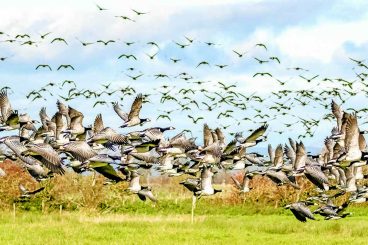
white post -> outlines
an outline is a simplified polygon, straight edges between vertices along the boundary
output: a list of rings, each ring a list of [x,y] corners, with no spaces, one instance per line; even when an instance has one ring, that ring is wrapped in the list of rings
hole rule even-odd
[[[196,204],[196,197],[194,194],[192,197],[192,202],[191,217],[191,222],[193,225],[194,221],[194,212]]]

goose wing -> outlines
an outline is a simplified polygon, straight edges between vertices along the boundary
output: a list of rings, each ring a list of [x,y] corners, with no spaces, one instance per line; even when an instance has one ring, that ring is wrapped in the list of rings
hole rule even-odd
[[[124,122],[128,121],[128,114],[123,111],[122,110],[119,105],[118,102],[114,102],[113,104],[113,108],[116,113]]]
[[[340,132],[342,124],[343,112],[342,108],[333,100],[332,100],[331,104],[331,108],[332,112],[335,117],[337,121],[337,127],[339,130]]]
[[[206,147],[210,145],[214,142],[212,135],[211,130],[205,122],[204,126],[203,131],[204,147]]]
[[[130,120],[137,117],[139,118],[139,114],[142,107],[143,101],[143,99],[142,94],[138,94],[133,103],[131,107],[130,114],[129,112],[128,119]]]
[[[83,162],[97,155],[97,151],[96,153],[85,141],[74,141],[64,145],[64,146],[63,152],[64,151],[71,153],[73,157],[77,160],[81,162]]]
[[[358,127],[356,115],[350,115],[347,120],[346,127],[345,145],[346,151],[349,151],[351,149],[359,149],[359,129]]]
[[[275,155],[271,144],[268,144],[268,153],[271,163],[275,163],[274,162]]]
[[[247,137],[244,143],[250,142],[254,142],[256,140],[264,134],[268,127],[268,124],[265,124],[263,125],[257,129],[253,131],[251,135]]]
[[[95,119],[94,121],[93,130],[93,131],[95,134],[100,132],[104,129],[104,125],[103,121],[102,116],[101,114],[98,114]]]
[[[10,115],[11,115],[13,111],[12,107],[8,98],[6,89],[2,89],[0,92],[0,106],[1,118],[0,123],[5,123]]]
[[[275,151],[274,158],[273,162],[274,166],[282,166],[283,162],[283,149],[281,144],[279,144],[276,149]]]
[[[41,160],[44,165],[53,172],[56,173],[62,174],[66,171],[62,168],[61,161],[61,159],[57,152],[49,145],[47,144],[32,144],[28,147],[29,151],[34,152],[41,156],[42,158]]]

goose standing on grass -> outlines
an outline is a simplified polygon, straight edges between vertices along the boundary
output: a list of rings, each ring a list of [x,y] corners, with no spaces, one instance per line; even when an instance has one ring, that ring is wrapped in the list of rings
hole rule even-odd
[[[122,111],[118,103],[117,102],[113,103],[113,106],[114,110],[117,114],[124,122],[124,123],[121,127],[132,127],[137,125],[141,125],[145,123],[150,121],[151,120],[147,118],[141,119],[139,116],[140,111],[142,107],[143,101],[143,99],[142,94],[138,94],[133,103],[130,110],[129,114],[126,113]]]

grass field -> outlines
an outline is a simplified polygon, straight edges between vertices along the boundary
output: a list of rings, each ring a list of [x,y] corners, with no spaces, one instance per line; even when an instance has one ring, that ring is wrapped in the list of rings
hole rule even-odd
[[[368,216],[359,215],[336,221],[313,221],[305,223],[298,222],[293,216],[285,214],[273,215],[196,215],[195,223],[191,224],[190,215],[177,214],[163,215],[128,214],[102,214],[98,215],[89,213],[69,212],[43,214],[36,212],[16,213],[15,217],[10,213],[0,213],[0,238],[1,244],[344,244],[367,244],[368,234]]]

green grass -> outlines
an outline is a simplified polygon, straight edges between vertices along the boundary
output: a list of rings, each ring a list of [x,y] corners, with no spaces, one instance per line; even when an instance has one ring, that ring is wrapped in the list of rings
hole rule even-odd
[[[340,244],[344,243],[355,244],[367,244],[368,234],[368,216],[359,215],[336,221],[310,221],[306,223],[301,223],[288,213],[275,215],[222,215],[218,214],[212,215],[197,215],[194,224],[191,223],[189,214],[154,215],[150,214],[96,214],[76,212],[68,212],[43,214],[36,212],[18,212],[14,218],[12,214],[8,213],[0,213],[0,238],[1,244],[138,244]]]

